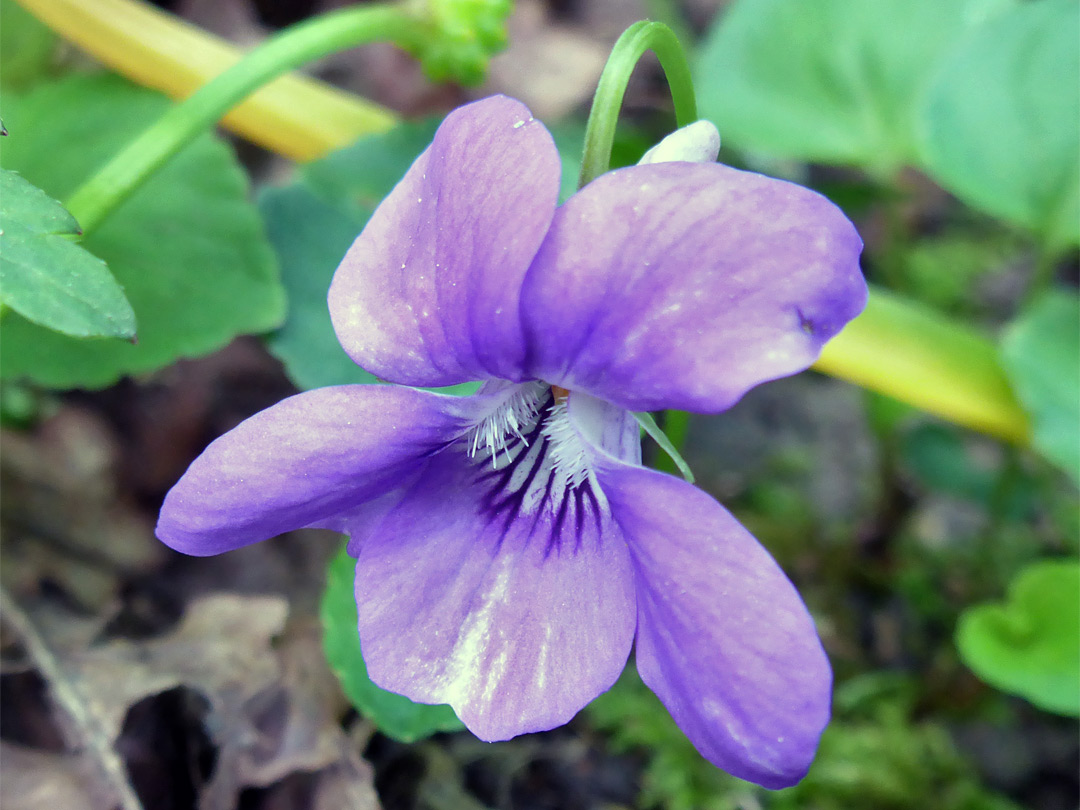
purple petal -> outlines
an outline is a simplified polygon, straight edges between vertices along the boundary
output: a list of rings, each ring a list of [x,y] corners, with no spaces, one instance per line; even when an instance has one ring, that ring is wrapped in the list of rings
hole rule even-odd
[[[716,164],[663,163],[625,168],[598,178],[562,205],[524,283],[521,311],[530,345],[529,369],[535,377],[609,400],[631,410],[681,409],[715,411],[726,409],[755,384],[803,370],[816,359],[822,346],[865,306],[866,289],[858,264],[861,242],[849,220],[827,199],[802,187]]]
[[[220,553],[301,527],[333,525],[335,517],[404,484],[433,452],[463,432],[468,409],[478,404],[471,398],[456,398],[410,389],[368,384],[317,389],[291,397],[253,416],[209,445],[167,495],[157,524],[157,537],[177,551],[200,556]]]
[[[401,502],[366,536],[359,550],[356,584],[360,638],[370,676],[380,686],[424,703],[450,703],[464,723],[482,740],[500,740],[561,725],[616,680],[628,658],[636,622],[633,572],[626,544],[612,522],[603,499],[588,482],[572,490],[551,470],[552,447],[537,429],[523,435],[530,444],[507,447],[511,460],[492,467],[490,459],[470,458],[461,444],[438,455]]]
[[[574,427],[587,442],[593,446],[590,450],[597,448],[621,461],[637,465],[641,464],[641,429],[633,414],[623,408],[581,392],[573,391],[568,395],[566,408]],[[589,451],[590,458],[596,454]]]
[[[648,469],[609,462],[597,473],[610,501],[613,514],[629,544],[637,572],[638,618],[636,661],[643,680],[658,695],[689,739],[709,761],[735,775],[770,788],[787,787],[803,777],[812,761],[820,735],[830,717],[831,671],[812,621],[797,592],[769,554],[728,512],[703,492],[678,479]]]
[[[457,109],[444,120],[431,144],[376,211],[337,269],[328,295],[331,315],[341,345],[358,364],[383,379],[408,385],[439,386],[487,378],[521,380],[524,345],[518,305],[522,279],[547,230],[556,205],[560,175],[560,161],[550,134],[521,103],[498,95]]]

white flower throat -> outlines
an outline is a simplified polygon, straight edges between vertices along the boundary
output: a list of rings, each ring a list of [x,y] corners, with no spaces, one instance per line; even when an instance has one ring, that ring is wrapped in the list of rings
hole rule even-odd
[[[586,482],[594,483],[594,476],[589,466],[587,445],[570,418],[565,397],[556,398],[550,386],[542,382],[531,382],[513,387],[499,404],[466,434],[466,452],[475,461],[483,479],[493,483],[501,495],[494,507],[505,501],[520,511],[532,513],[547,504],[553,511],[562,508],[567,498],[580,488],[590,490],[589,498],[599,507],[599,500],[590,491],[599,491],[596,486],[582,487]]]

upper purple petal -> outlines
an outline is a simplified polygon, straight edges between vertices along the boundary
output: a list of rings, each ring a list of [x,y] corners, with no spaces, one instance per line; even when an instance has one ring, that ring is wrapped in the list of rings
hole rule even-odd
[[[309,525],[335,526],[335,517],[402,485],[425,463],[430,454],[462,433],[472,398],[456,398],[410,389],[368,384],[318,389],[290,397],[248,419],[207,447],[164,499],[156,535],[175,550],[199,556],[219,553]]]
[[[662,163],[620,169],[597,178],[559,208],[525,282],[522,297],[522,314],[530,349],[528,368],[532,376],[609,400],[633,411],[672,408],[711,412],[727,409],[753,385],[802,370],[816,359],[823,345],[865,306],[866,288],[857,262],[862,244],[853,226],[832,202],[800,186],[716,164]]]
[[[792,785],[805,775],[830,714],[831,670],[812,621],[797,592],[771,557],[728,512],[702,491],[678,479],[654,471],[608,461],[597,472],[611,505],[612,513],[629,543],[637,574],[638,624],[635,661],[645,683],[658,695],[692,743],[709,761],[735,775],[773,789]]]
[[[518,304],[523,277],[549,226],[556,205],[560,176],[560,161],[551,136],[522,103],[499,95],[461,107],[445,118],[432,143],[380,205],[337,269],[329,293],[329,308],[342,347],[358,364],[382,379],[407,385],[439,386],[492,377],[521,381],[524,346]]]
[[[628,550],[601,494],[588,483],[570,489],[551,464],[558,454],[543,429],[546,410],[522,430],[522,437],[499,451],[495,459],[469,453],[469,442],[460,442],[439,454],[400,500],[360,543],[356,579],[360,639],[370,677],[380,686],[424,703],[449,703],[472,732],[484,740],[499,740],[563,724],[617,679],[629,655],[636,622],[633,573]]]

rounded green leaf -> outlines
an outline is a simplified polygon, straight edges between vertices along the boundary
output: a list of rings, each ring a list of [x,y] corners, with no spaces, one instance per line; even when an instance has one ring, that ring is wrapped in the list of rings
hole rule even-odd
[[[442,731],[456,731],[465,728],[449,706],[417,704],[403,696],[381,689],[369,679],[361,650],[358,633],[358,618],[353,587],[355,562],[343,548],[330,565],[327,587],[322,600],[321,612],[324,634],[324,648],[328,661],[353,705],[383,733],[402,742],[412,742]]]
[[[1032,443],[1047,459],[1056,464],[1080,484],[1080,296],[1062,291],[1052,291],[1038,299],[1011,324],[1003,336],[1001,354],[1004,367],[1016,392],[1032,420]]]
[[[417,122],[403,123],[386,132],[364,136],[345,148],[333,152],[322,159],[304,165],[301,169],[302,180],[316,193],[330,202],[361,217],[361,225],[400,180],[415,160],[430,144],[441,121],[437,119],[427,119]]]
[[[267,331],[280,323],[285,308],[283,291],[259,215],[248,197],[248,181],[229,147],[211,134],[197,139],[164,167],[81,244],[106,263],[127,295],[140,325],[137,345],[118,340],[84,341],[62,336],[11,313],[0,324],[0,376],[58,388],[106,386],[123,375],[154,370],[181,358],[209,353],[241,334]],[[64,199],[111,156],[161,114],[169,102],[164,98],[109,75],[83,75],[40,87],[25,95],[4,94],[4,120],[12,134],[0,142],[0,161],[57,199]]]
[[[269,350],[283,362],[286,372],[297,386],[306,389],[332,385],[375,382],[377,378],[357,366],[342,349],[334,332],[327,305],[327,291],[337,266],[379,202],[386,196],[432,139],[438,121],[403,124],[385,133],[364,137],[352,145],[301,168],[301,178],[288,186],[267,189],[259,196],[258,205],[278,259],[289,302],[285,323],[268,339]]]
[[[1037,0],[1025,3],[979,28],[967,38],[944,64],[927,97],[922,120],[923,159],[936,180],[971,205],[1037,232],[1053,250],[1080,243],[1080,6],[1073,0]]]
[[[134,337],[135,316],[122,290],[103,262],[65,236],[79,233],[78,223],[61,204],[12,171],[0,170],[0,301],[26,319],[49,329],[76,337]]]
[[[340,346],[332,325],[327,304],[327,292],[336,267],[363,226],[364,220],[324,201],[300,182],[286,187],[268,189],[259,195],[258,205],[265,221],[269,238],[277,254],[288,299],[288,310],[284,324],[268,339],[268,348],[283,363],[286,373],[299,388],[308,389],[334,385],[376,382],[376,378],[356,365]]]
[[[1071,716],[1080,714],[1080,561],[1050,560],[1033,564],[1020,573],[1009,586],[1008,598],[1005,603],[980,605],[967,609],[961,617],[957,633],[957,645],[963,661],[982,679],[1005,692],[1021,695],[1044,710]]]
[[[716,123],[725,142],[778,157],[862,166],[882,175],[916,159],[915,130],[920,99],[937,63],[964,31],[1012,2],[1005,0],[736,0],[721,13],[703,42],[695,76],[701,114]]]

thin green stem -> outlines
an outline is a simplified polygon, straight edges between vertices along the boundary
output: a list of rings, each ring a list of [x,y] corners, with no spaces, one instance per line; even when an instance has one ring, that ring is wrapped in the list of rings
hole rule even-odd
[[[414,46],[422,35],[416,19],[408,15],[404,8],[387,4],[375,4],[348,8],[329,13],[287,30],[266,42],[179,104],[173,107],[74,192],[65,205],[86,232],[94,230],[151,175],[192,140],[214,124],[230,109],[259,87],[295,68],[326,55],[377,40],[389,40],[401,45]]]
[[[692,53],[695,39],[693,31],[683,15],[683,9],[677,0],[644,0],[643,4],[647,19],[665,24],[672,30],[686,51]]]
[[[629,27],[614,45],[597,86],[586,129],[582,162],[578,186],[582,187],[609,169],[611,153],[620,110],[630,76],[643,55],[650,50],[656,53],[669,85],[678,127],[686,126],[698,120],[696,102],[688,60],[679,39],[670,27],[660,22],[641,21]],[[677,447],[647,412],[633,414],[644,430],[670,458],[671,464],[661,462],[661,466],[671,471],[672,464],[690,484],[694,479],[692,472],[681,456]],[[677,433],[676,440],[680,445],[685,438],[687,414],[669,410],[668,417]]]
[[[697,121],[697,110],[690,69],[685,53],[677,37],[668,26],[658,22],[642,21],[629,27],[615,44],[598,84],[587,124],[579,184],[580,188],[608,170],[618,115],[629,79],[637,63],[647,50],[655,52],[665,73],[671,93],[677,122],[680,127]]]
[[[674,464],[676,469],[680,472],[687,482],[694,483],[694,477],[692,471],[675,446],[649,413],[645,412],[634,412],[633,415],[644,430],[668,456]]]
[[[689,430],[690,415],[686,411],[672,410],[665,410],[662,415],[661,421],[662,429],[673,447],[681,453],[685,445]],[[657,459],[657,468],[670,473],[678,472],[678,467],[668,455]]]

